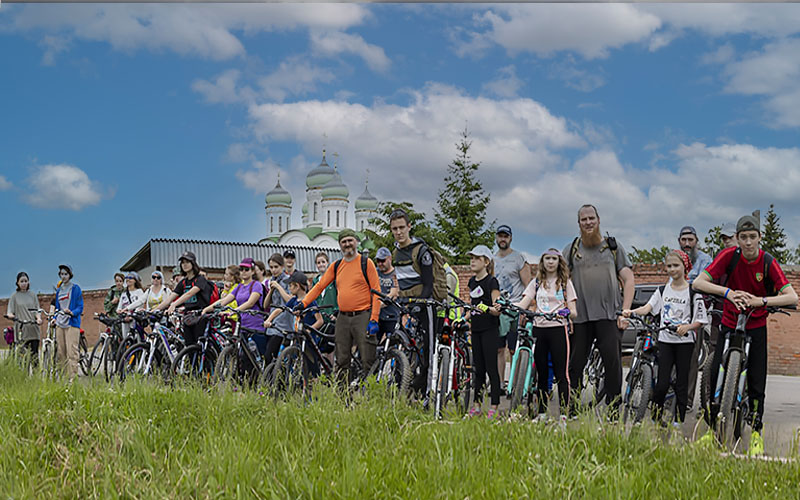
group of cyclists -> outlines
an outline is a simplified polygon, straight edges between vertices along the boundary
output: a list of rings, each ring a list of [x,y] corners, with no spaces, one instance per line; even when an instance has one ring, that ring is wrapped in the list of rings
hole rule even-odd
[[[160,271],[154,271],[146,291],[137,273],[118,274],[104,301],[106,322],[117,317],[123,339],[136,329],[141,336],[147,312],[155,323],[163,317],[180,318],[172,327],[179,331],[183,348],[208,341],[210,328],[218,330],[227,322],[248,339],[240,349],[252,349],[248,358],[269,367],[282,360],[300,328],[318,345],[314,351],[330,360],[335,379],[346,381],[380,371],[389,358],[381,345],[403,344],[411,367],[409,389],[427,405],[433,392],[442,385],[437,348],[461,330],[469,334],[472,404],[463,409],[472,418],[483,414],[483,389],[488,379],[490,401],[486,418],[497,419],[501,395],[508,390],[507,356],[516,350],[518,333],[528,328],[536,340],[533,355],[536,379],[534,418],[546,422],[552,386],[557,388],[561,423],[579,413],[584,370],[593,351],[598,353],[603,365],[603,392],[610,419],[617,420],[623,400],[621,336],[630,319],[657,314],[658,377],[652,397],[653,419],[661,421],[667,391],[675,391],[674,423],[680,424],[693,404],[702,327],[712,322],[716,346],[710,370],[712,389],[719,386],[716,376],[725,360],[728,335],[736,329],[740,311],[750,311],[745,328],[748,339],[746,378],[752,430],[750,453],[763,453],[762,431],[767,364],[767,307],[795,306],[798,298],[775,259],[758,247],[761,239],[759,212],[740,218],[735,227],[722,230],[726,247],[713,259],[697,249],[697,233],[690,225],[680,230],[679,249],[671,250],[664,259],[669,282],[654,292],[646,305],[633,309],[634,287],[633,267],[622,243],[600,231],[600,215],[593,205],[582,205],[578,211],[579,235],[562,250],[548,248],[534,264],[511,247],[512,229],[504,224],[496,230],[497,253],[480,244],[469,252],[471,272],[467,300],[462,302],[457,275],[434,248],[412,234],[413,227],[406,211],[396,210],[388,217],[395,248],[378,248],[373,260],[359,250],[358,234],[346,228],[338,236],[343,258],[333,263],[323,251],[316,255],[317,276],[312,280],[296,268],[292,250],[270,256],[267,263],[248,258],[226,268],[222,286],[207,279],[191,250],[179,256],[177,274],[168,285]],[[59,266],[60,280],[53,303],[58,356],[71,380],[78,372],[78,337],[84,300],[68,265]],[[16,338],[36,357],[42,314],[26,273],[17,275],[17,289],[9,303],[7,317],[20,322]],[[712,428],[715,401],[713,397],[705,413]],[[721,304],[722,312],[718,325],[708,312]],[[311,371],[317,375],[326,363],[314,358]],[[239,373],[248,366],[239,352]],[[452,376],[445,381],[453,386],[462,380]]]

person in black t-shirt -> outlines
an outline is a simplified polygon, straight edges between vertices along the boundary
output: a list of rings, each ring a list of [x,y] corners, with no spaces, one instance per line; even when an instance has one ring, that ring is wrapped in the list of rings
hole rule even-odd
[[[177,307],[182,306],[188,311],[199,311],[209,305],[211,293],[211,285],[200,273],[195,254],[186,250],[179,259],[179,263],[182,278],[168,298],[156,309],[161,310],[166,309],[169,314],[173,313]],[[187,346],[196,343],[197,339],[204,334],[205,326],[205,319],[195,322],[184,323],[183,335]]]
[[[500,400],[500,380],[497,363],[497,350],[500,342],[499,331],[499,308],[495,305],[500,296],[499,282],[493,275],[493,255],[490,249],[484,245],[478,245],[470,251],[470,266],[475,275],[469,281],[468,287],[470,292],[471,305],[479,307],[481,313],[469,312],[468,317],[471,324],[471,333],[475,372],[475,399],[473,408],[469,412],[470,417],[481,414],[482,392],[487,372],[489,376],[491,387],[490,393],[491,405],[487,415],[489,419],[495,418]]]

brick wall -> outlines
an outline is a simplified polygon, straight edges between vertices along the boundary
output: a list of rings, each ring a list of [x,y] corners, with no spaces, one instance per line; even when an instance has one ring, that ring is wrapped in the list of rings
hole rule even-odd
[[[789,316],[779,314],[771,315],[768,322],[769,341],[768,346],[769,355],[768,368],[770,374],[793,375],[800,375],[800,311]],[[635,278],[637,283],[665,283],[668,278],[663,264],[635,264],[634,269]],[[461,287],[460,294],[462,299],[468,300],[467,282],[472,275],[467,265],[462,266],[453,266],[459,277]],[[800,292],[800,269],[796,266],[784,266],[784,272],[796,291]]]

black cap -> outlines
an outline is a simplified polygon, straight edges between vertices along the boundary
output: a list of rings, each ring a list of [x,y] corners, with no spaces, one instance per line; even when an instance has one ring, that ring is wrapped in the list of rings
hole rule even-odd
[[[737,234],[743,231],[749,231],[754,230],[760,232],[760,211],[756,210],[751,215],[747,215],[740,218],[737,223],[736,230]]]
[[[295,252],[293,250],[289,249],[288,249],[283,252],[283,257],[286,258],[296,258]]]
[[[691,234],[697,237],[697,234],[695,228],[691,226],[685,226],[680,230],[679,237],[684,235],[685,234]]]
[[[179,257],[178,261],[180,262],[182,260],[186,260],[196,265],[197,263],[196,257],[194,253],[190,251],[186,251]]]
[[[512,236],[512,231],[510,227],[510,226],[504,224],[499,226],[496,230],[496,234],[499,234],[504,233],[510,235],[508,236]]]
[[[306,275],[302,272],[296,269],[290,276],[288,280],[289,283],[296,283],[304,285],[308,285],[308,279]]]

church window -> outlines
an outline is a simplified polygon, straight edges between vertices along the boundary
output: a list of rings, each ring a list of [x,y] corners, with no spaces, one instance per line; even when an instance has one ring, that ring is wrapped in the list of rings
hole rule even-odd
[[[271,233],[274,232],[274,219],[271,215],[270,220],[270,231]]]
[[[330,226],[330,210],[328,210],[326,211],[327,215],[327,226]]]
[[[279,217],[278,220],[278,231],[281,232],[282,232],[282,221],[283,219]]]
[[[340,212],[338,209],[336,212],[336,226],[339,227],[340,225]]]
[[[313,207],[313,221],[317,221],[318,219],[318,207],[317,202],[314,202]]]

